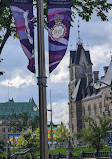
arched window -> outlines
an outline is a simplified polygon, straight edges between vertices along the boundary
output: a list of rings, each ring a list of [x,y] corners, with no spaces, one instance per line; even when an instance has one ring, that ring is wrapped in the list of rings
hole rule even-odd
[[[72,134],[74,131],[74,127],[72,123]]]
[[[94,115],[96,115],[97,114],[96,105],[95,103],[94,105]]]
[[[3,126],[2,131],[3,132],[5,132],[5,128]]]
[[[8,131],[9,132],[11,132],[11,128],[9,126]]]
[[[109,111],[109,104],[107,102],[105,105],[105,111]]]
[[[85,107],[83,107],[83,115],[85,115]]]
[[[100,101],[99,106],[99,113],[102,114],[102,103]]]
[[[88,113],[90,117],[91,115],[91,105],[88,105]]]

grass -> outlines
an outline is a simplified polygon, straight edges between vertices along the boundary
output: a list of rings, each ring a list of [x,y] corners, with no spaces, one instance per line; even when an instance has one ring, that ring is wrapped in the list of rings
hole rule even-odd
[[[73,151],[73,155],[76,156],[77,156],[82,152],[80,151],[89,152],[95,152],[95,149],[91,147],[75,147]],[[104,148],[99,151],[110,151],[110,148],[108,147],[104,147]]]
[[[57,153],[66,154],[66,148],[55,148],[57,149],[53,150],[53,154],[59,154]],[[51,153],[51,150],[49,148],[49,153]]]
[[[74,147],[73,154],[74,156],[78,156],[82,150],[85,152],[95,152],[95,149],[90,147]],[[57,153],[66,154],[66,148],[55,148],[57,149],[53,150],[53,154],[59,154]],[[101,150],[99,151],[110,151],[110,148],[109,147],[105,147]],[[36,157],[40,155],[40,151],[38,150],[37,150],[34,156]],[[20,152],[24,149],[15,149],[15,152]],[[3,152],[2,156],[6,156],[6,152]],[[13,152],[13,149],[10,149],[11,153]],[[30,154],[31,153],[27,153],[28,157]],[[49,153],[51,153],[51,151],[49,148]]]

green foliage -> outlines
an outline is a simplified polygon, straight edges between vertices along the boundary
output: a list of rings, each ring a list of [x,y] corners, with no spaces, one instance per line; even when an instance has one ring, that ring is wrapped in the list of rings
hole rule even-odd
[[[56,137],[56,141],[59,142],[68,141],[69,135],[69,134],[68,130],[64,124],[61,124],[63,125],[59,125],[61,126],[57,128]]]
[[[81,139],[79,140],[82,140],[85,144],[89,144],[92,147],[96,149],[97,152],[98,150],[98,153],[100,149],[104,147],[104,140],[107,136],[107,132],[109,129],[110,131],[112,127],[110,127],[110,124],[112,120],[109,118],[97,116],[97,121],[90,117],[86,117],[85,120],[88,124],[88,127],[81,130],[81,132],[76,135]]]
[[[53,150],[53,154],[57,154],[61,153],[62,154],[66,154],[66,148],[55,148],[55,150]],[[51,153],[51,150],[49,148],[49,153]]]
[[[80,0],[72,0],[72,6],[75,10],[74,12],[78,13],[78,15],[87,21],[89,21],[90,20],[93,13],[93,12],[97,13],[95,14],[100,17],[102,21],[108,20],[106,13],[108,13],[112,6],[112,3],[108,3],[108,1],[106,0],[82,0],[84,1]]]
[[[26,148],[29,148],[36,147],[34,148],[38,147],[39,149],[40,141],[39,128],[38,128],[33,132],[32,133],[32,129],[28,129],[27,131],[21,133],[18,139],[17,146],[18,147],[22,145],[22,146]]]
[[[32,120],[31,124],[32,128],[32,132],[33,131],[39,127],[39,116],[35,116]]]
[[[1,154],[4,150],[4,147],[5,145],[4,141],[0,139],[0,152]]]
[[[32,129],[30,129],[24,132],[22,132],[18,139],[17,146],[17,147],[22,146],[25,148],[29,148],[30,150],[30,154],[32,157],[33,159],[34,157],[34,151],[35,151],[39,148],[40,144],[40,132],[38,127],[36,130],[32,132]]]
[[[27,130],[29,127],[32,128],[33,132],[38,126],[39,128],[39,117],[37,116],[36,115],[33,119],[28,113],[25,113],[21,114],[18,115],[14,114],[10,117],[10,124],[9,124],[15,134],[18,130],[20,132],[23,130]]]

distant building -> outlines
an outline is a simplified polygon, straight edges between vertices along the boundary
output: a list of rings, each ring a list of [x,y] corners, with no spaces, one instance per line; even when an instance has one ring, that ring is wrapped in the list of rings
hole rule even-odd
[[[17,114],[15,115],[19,116],[19,114],[28,113],[31,117],[32,118],[36,116],[39,116],[39,112],[38,108],[33,99],[33,98],[28,101],[30,102],[14,102],[14,100],[12,99],[5,103],[0,103],[0,138],[4,140],[5,141],[7,141],[10,133],[11,135],[12,133],[12,131],[9,125],[10,119],[10,118],[13,114]]]
[[[86,116],[90,116],[94,118],[95,120],[97,115],[103,116],[104,115],[112,118],[112,105],[111,103],[112,99],[108,98],[111,96],[111,86],[110,88],[112,77],[112,60],[110,61],[110,65],[104,67],[104,76],[99,79],[99,71],[92,71],[92,64],[91,60],[90,53],[89,51],[84,49],[83,45],[80,41],[77,43],[77,47],[75,51],[70,51],[70,60],[69,67],[70,81],[68,86],[69,88],[69,125],[71,134],[72,134],[79,131],[83,128],[87,126],[84,120],[85,115]],[[95,82],[100,82],[99,88],[96,84],[95,88]]]

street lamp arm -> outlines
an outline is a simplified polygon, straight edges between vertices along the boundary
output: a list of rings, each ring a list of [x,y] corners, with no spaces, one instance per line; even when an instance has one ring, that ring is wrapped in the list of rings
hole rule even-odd
[[[53,111],[51,109],[47,109],[47,111]]]
[[[104,82],[100,81],[99,81],[95,83],[94,86],[95,89],[99,89],[101,85],[102,84],[106,84],[104,85],[108,86],[112,87],[112,82],[111,80],[111,84],[108,84]]]
[[[111,86],[111,83],[110,85],[104,82],[100,81],[99,83],[104,84],[108,86]]]

